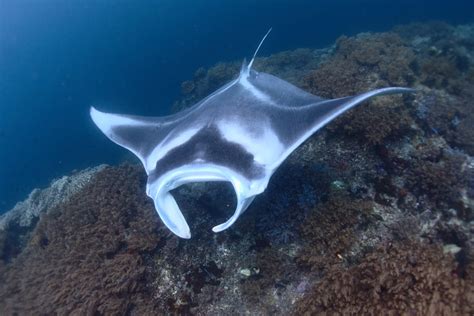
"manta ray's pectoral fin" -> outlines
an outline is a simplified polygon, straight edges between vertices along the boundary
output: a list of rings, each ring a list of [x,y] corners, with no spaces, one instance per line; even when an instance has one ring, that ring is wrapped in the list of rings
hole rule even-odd
[[[352,96],[335,99],[324,100],[314,103],[299,107],[292,107],[287,109],[285,115],[285,120],[280,123],[280,125],[291,125],[294,131],[290,139],[290,145],[272,167],[276,168],[300,145],[313,134],[340,115],[359,104],[373,97],[378,96],[405,93],[412,93],[417,91],[415,89],[396,87],[390,87],[370,91],[356,96]]]
[[[415,92],[415,89],[395,87],[389,87],[387,88],[377,89],[355,96],[341,98],[337,99],[325,100],[302,108],[303,116],[310,125],[308,129],[311,133],[313,133],[343,113],[361,103],[373,97],[378,96],[395,94]]]
[[[117,144],[129,150],[139,158],[147,171],[146,158],[147,156],[161,139],[165,136],[168,130],[165,126],[169,125],[163,118],[157,117],[146,117],[116,114],[100,112],[91,106],[90,113],[91,117],[94,122],[105,135],[111,140]]]

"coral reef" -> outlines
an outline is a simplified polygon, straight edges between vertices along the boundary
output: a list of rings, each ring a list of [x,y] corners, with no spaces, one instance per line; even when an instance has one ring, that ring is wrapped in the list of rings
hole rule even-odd
[[[413,241],[404,241],[403,243],[385,244],[378,247],[375,251],[363,258],[359,264],[349,268],[345,268],[338,266],[330,267],[324,279],[316,285],[304,299],[298,302],[295,315],[306,315],[363,314],[372,315],[389,314],[438,315],[471,315],[474,311],[474,284],[472,274],[474,266],[470,265],[469,278],[465,279],[456,274],[458,264],[450,254],[444,254],[440,247]]]
[[[66,202],[55,206],[47,212],[42,214],[23,252],[9,264],[0,267],[0,308],[3,314],[35,314],[39,312],[46,314],[122,314],[133,311],[141,314],[153,312],[153,304],[149,304],[150,299],[143,281],[149,274],[144,263],[147,259],[145,255],[157,247],[160,241],[157,231],[160,227],[154,215],[153,207],[143,195],[143,176],[137,167],[122,167],[116,169],[102,168],[90,183],[85,185],[80,194],[75,194]]]
[[[414,81],[414,75],[411,65],[415,59],[415,55],[402,38],[394,33],[385,33],[377,34],[363,33],[354,38],[342,37],[337,40],[335,50],[332,56],[318,68],[309,74],[306,79],[305,87],[314,94],[329,98],[339,97],[356,94],[366,90],[386,86],[410,86]]]
[[[453,26],[443,23],[401,25],[386,33],[365,33],[352,37],[340,37],[334,46],[318,50],[298,49],[255,59],[255,69],[275,74],[315,94],[330,98],[359,93],[374,88],[395,85],[415,87],[419,92],[413,96],[394,96],[377,98],[349,112],[331,123],[297,149],[275,174],[267,189],[231,229],[215,235],[209,228],[230,217],[236,201],[229,184],[218,183],[188,184],[173,192],[193,232],[191,240],[181,240],[164,229],[144,191],[145,177],[139,166],[99,167],[62,180],[41,193],[37,191],[0,220],[0,309],[5,315],[26,314],[162,314],[185,315],[222,314],[404,314],[469,315],[474,313],[473,281],[474,157],[473,101],[474,95],[474,25]],[[193,78],[182,84],[183,98],[174,104],[175,111],[192,105],[235,76],[242,62],[231,62],[198,69]]]
[[[17,203],[12,210],[0,216],[0,230],[5,230],[10,223],[15,223],[22,227],[26,227],[31,226],[34,221],[43,213],[48,209],[66,201],[76,192],[82,189],[91,179],[97,172],[103,169],[106,165],[101,165],[93,168],[89,168],[69,176],[64,176],[59,179],[53,181],[49,187],[43,190],[39,189],[33,190],[25,201]]]
[[[308,244],[307,251],[301,253],[298,258],[299,262],[314,270],[323,270],[329,265],[334,265],[339,263],[343,260],[351,260],[351,248],[361,234],[362,231],[372,224],[376,220],[376,216],[373,212],[372,200],[353,200],[340,193],[336,193],[335,195],[330,197],[326,203],[318,205],[301,227],[302,238]]]
[[[403,101],[403,96],[396,96],[388,98],[382,98],[374,100],[365,106],[350,112],[346,115],[342,117],[328,128],[333,132],[342,131],[349,136],[356,137],[369,145],[377,145],[385,142],[387,138],[395,138],[403,135],[410,131],[410,127],[412,123],[412,119],[408,114],[408,109]]]
[[[365,33],[354,38],[342,37],[337,41],[334,54],[306,77],[305,88],[315,94],[330,98],[352,95],[371,89],[387,86],[411,86],[415,79],[414,73],[411,66],[415,59],[415,54],[403,39],[394,33],[371,34]],[[404,131],[409,129],[411,121],[406,104],[401,95],[389,98],[380,98],[372,101],[364,107],[360,107],[337,119],[329,128],[333,131],[339,131],[351,136],[356,136],[372,145],[381,143],[388,137],[394,136],[399,137]]]
[[[64,176],[52,182],[48,188],[42,190],[38,189],[33,190],[25,201],[17,203],[12,210],[0,216],[0,260],[9,261],[22,251],[31,232],[35,226],[40,216],[56,206],[67,201],[75,193],[81,190],[86,184],[90,182],[94,175],[105,167],[104,164],[96,167],[87,169],[69,176]]]
[[[435,160],[430,160],[431,156],[424,159],[417,157],[413,159],[407,183],[408,187],[416,194],[425,194],[436,202],[453,205],[461,199],[461,188],[466,187],[467,178],[463,171],[463,166],[466,158],[462,155],[443,151],[436,157],[431,158]],[[468,217],[466,220],[470,220]]]

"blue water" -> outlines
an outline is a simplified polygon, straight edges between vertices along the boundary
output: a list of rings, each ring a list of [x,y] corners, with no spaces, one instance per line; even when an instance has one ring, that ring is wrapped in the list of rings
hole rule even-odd
[[[343,34],[349,35],[364,31],[385,31],[397,24],[431,20],[442,20],[453,24],[474,22],[474,1],[362,0],[358,1],[340,0],[312,0],[224,1],[220,0],[196,1],[163,0],[159,1],[11,0],[0,0],[0,213],[9,209],[19,200],[24,199],[34,187],[46,186],[52,179],[72,171],[101,163],[116,163],[125,158],[125,151],[107,140],[93,125],[88,115],[89,106],[94,105],[106,111],[151,115],[167,114],[173,101],[179,98],[180,82],[190,78],[198,67],[211,65],[219,61],[240,60],[251,55],[262,35],[272,26],[273,32],[261,50],[261,55],[301,47],[324,47]]]

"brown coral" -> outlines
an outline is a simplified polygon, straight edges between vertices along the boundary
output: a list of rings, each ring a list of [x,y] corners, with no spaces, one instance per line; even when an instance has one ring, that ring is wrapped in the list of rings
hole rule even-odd
[[[447,88],[451,92],[455,92],[461,90],[457,86],[458,77],[460,73],[454,62],[443,56],[439,56],[433,57],[431,56],[423,58],[420,62],[420,78],[422,83],[429,87],[438,89]]]
[[[393,85],[408,86],[414,81],[414,74],[410,66],[414,59],[414,54],[397,34],[390,33],[371,35],[363,34],[355,38],[341,37],[337,42],[337,47],[334,55],[325,62],[321,66],[306,77],[305,88],[314,94],[330,98],[353,95],[369,89]],[[368,105],[356,109],[337,119],[328,127],[334,130],[343,131],[352,136],[358,136],[370,144],[380,144],[389,136],[398,136],[410,127],[411,119],[401,96],[388,98],[380,98],[370,101]]]
[[[451,146],[461,148],[471,155],[474,153],[473,144],[474,138],[473,131],[474,113],[472,110],[472,104],[468,99],[464,99],[438,91],[438,92],[423,93],[417,100],[418,106],[418,110],[419,124],[429,132],[441,135]],[[474,90],[474,85],[470,88]]]
[[[463,165],[466,158],[462,155],[450,153],[444,153],[434,161],[419,159],[414,159],[413,165],[408,172],[408,186],[416,193],[421,194],[425,194],[431,199],[435,201],[439,206],[443,206],[446,209],[452,207],[461,207],[460,198],[460,191],[466,184],[467,179],[463,170]]]
[[[374,88],[392,85],[409,86],[413,79],[413,72],[410,66],[414,59],[414,54],[399,36],[393,33],[382,33],[380,34],[364,34],[354,38],[342,37],[338,39],[335,54],[325,62],[317,69],[307,76],[305,86],[311,93],[330,98],[352,95]]]
[[[0,309],[5,314],[33,314],[40,311],[46,314],[120,314],[126,311],[152,312],[154,305],[146,287],[147,269],[144,255],[157,247],[160,240],[153,208],[144,195],[143,191],[144,176],[138,167],[124,166],[116,169],[108,168],[98,174],[90,184],[68,202],[59,206],[40,219],[25,250],[11,263],[5,265],[0,273]]]
[[[424,315],[472,315],[474,311],[474,291],[472,275],[465,279],[460,277],[455,273],[457,264],[450,255],[445,255],[438,246],[415,242],[381,245],[377,250],[365,257],[360,264],[348,269],[337,266],[330,268],[328,273],[298,305],[295,315],[332,315],[336,314],[353,315],[396,315],[401,314]]]
[[[375,145],[382,144],[388,138],[399,137],[410,130],[412,120],[406,107],[402,96],[391,96],[393,97],[380,98],[374,99],[366,105],[359,107],[339,118],[328,128],[333,131],[342,131],[348,135],[359,138],[370,145]]]
[[[301,264],[308,266],[313,270],[319,270],[327,268],[329,265],[342,262],[341,258],[346,256],[347,253],[356,241],[358,234],[365,227],[376,220],[372,213],[372,202],[363,200],[353,200],[349,197],[341,193],[337,193],[332,195],[326,203],[319,205],[301,227],[302,236],[307,244],[307,246],[299,255],[298,260]]]
[[[474,155],[474,114],[470,114],[469,116],[464,119],[458,124],[456,128],[456,132],[454,136],[453,143],[457,146],[464,149],[470,156]]]
[[[290,274],[291,272],[285,270],[285,265],[283,262],[281,254],[280,255],[274,247],[265,246],[256,255],[255,267],[251,268],[252,276],[245,278],[241,281],[241,290],[243,294],[249,301],[257,303],[261,300],[263,295],[270,290],[280,287],[284,284],[285,274]]]

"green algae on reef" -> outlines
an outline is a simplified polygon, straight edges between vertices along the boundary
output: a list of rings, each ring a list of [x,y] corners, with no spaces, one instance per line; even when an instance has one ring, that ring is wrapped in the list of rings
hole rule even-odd
[[[267,190],[231,229],[215,235],[208,229],[226,215],[236,201],[229,188],[221,183],[188,185],[175,190],[176,198],[196,232],[191,240],[181,240],[164,229],[144,191],[145,176],[139,167],[127,165],[98,169],[63,201],[52,203],[43,194],[33,194],[27,208],[34,213],[28,225],[20,226],[22,216],[6,215],[0,224],[0,310],[5,314],[156,314],[194,315],[209,314],[359,314],[474,315],[474,234],[472,224],[474,217],[474,110],[474,25],[452,26],[442,23],[401,25],[386,33],[365,33],[352,37],[340,37],[332,47],[317,50],[303,49],[279,53],[255,60],[255,69],[272,73],[313,93],[328,97],[337,97],[383,86],[396,85],[415,87],[420,92],[412,97],[391,96],[370,101],[334,121],[298,148],[275,175]],[[240,61],[197,70],[193,79],[183,82],[183,98],[175,103],[175,111],[187,107],[230,79],[238,72]],[[37,202],[43,202],[41,209],[33,209]]]

